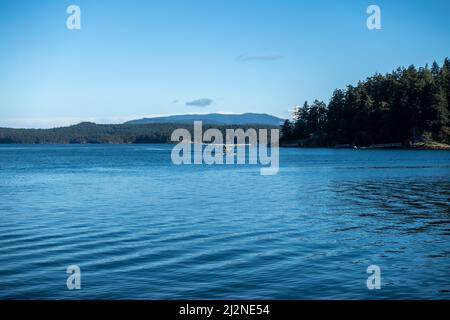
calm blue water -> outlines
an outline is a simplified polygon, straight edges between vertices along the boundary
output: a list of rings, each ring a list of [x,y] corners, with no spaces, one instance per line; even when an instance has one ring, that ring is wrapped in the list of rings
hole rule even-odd
[[[242,299],[360,299],[403,298],[450,299],[450,152],[430,151],[397,151],[310,149],[281,149],[281,170],[276,176],[260,176],[257,165],[219,166],[171,165],[169,145],[84,145],[44,146],[2,145],[0,149],[0,298],[49,299],[225,299]],[[74,264],[81,267],[81,290],[71,291],[66,288],[66,267]],[[366,268],[374,263],[381,268],[382,290],[368,290]]]

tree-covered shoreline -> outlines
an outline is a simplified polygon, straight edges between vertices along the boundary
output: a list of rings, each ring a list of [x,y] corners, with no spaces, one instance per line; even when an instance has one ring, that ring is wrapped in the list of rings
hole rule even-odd
[[[435,61],[431,67],[426,66],[417,69],[413,64],[407,68],[400,68],[386,75],[376,74],[359,83],[355,86],[350,85],[343,89],[336,89],[327,105],[322,101],[315,100],[310,106],[306,101],[303,106],[295,109],[293,113],[293,121],[286,120],[282,128],[281,144],[293,146],[327,147],[340,146],[356,146],[365,147],[383,144],[399,144],[404,147],[425,147],[433,145],[444,148],[450,143],[450,62],[447,57],[440,67]]]
[[[128,144],[161,143],[172,143],[171,136],[173,131],[180,128],[184,128],[193,134],[193,124],[167,123],[141,124],[97,124],[89,122],[84,122],[79,124],[71,126],[48,129],[22,129],[0,128],[0,144]],[[234,125],[206,125],[202,126],[204,131],[210,128],[217,128],[224,134],[226,129],[236,129],[241,128],[245,130],[249,128],[262,129],[273,129],[278,127],[268,125],[250,124],[242,126]]]

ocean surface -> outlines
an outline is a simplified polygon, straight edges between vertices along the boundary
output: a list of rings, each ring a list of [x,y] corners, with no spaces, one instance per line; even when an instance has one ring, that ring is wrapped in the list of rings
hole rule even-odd
[[[7,299],[403,299],[450,299],[450,152],[440,151],[304,149],[280,149],[280,173],[272,176],[260,176],[259,165],[173,165],[170,159],[172,145],[0,145],[0,298]],[[81,270],[81,290],[69,290],[66,285],[68,265],[78,265]],[[369,290],[366,286],[368,265],[378,265],[381,271],[381,289]]]

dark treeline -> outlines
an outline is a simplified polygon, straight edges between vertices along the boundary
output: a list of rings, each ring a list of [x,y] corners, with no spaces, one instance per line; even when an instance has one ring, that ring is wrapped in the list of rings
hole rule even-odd
[[[138,124],[122,124],[114,125],[85,122],[73,126],[48,129],[22,129],[0,128],[0,143],[7,144],[17,143],[20,144],[77,144],[98,143],[121,144],[144,143],[170,143],[172,133],[175,129],[184,128],[189,130],[193,138],[193,125],[176,123]],[[203,125],[203,132],[212,127],[217,128],[225,135],[225,129],[235,129],[239,127],[245,129],[250,128],[261,129],[265,128],[269,129],[275,127],[261,125],[231,126]]]
[[[355,86],[348,85],[344,90],[339,89],[335,90],[327,106],[324,102],[316,100],[310,105],[306,102],[294,111],[293,117],[294,121],[286,120],[282,128],[282,142],[294,141],[300,145],[311,146],[332,146],[346,144],[360,146],[368,146],[373,144],[400,143],[406,146],[413,142],[426,140],[450,143],[450,60],[446,58],[441,68],[435,61],[430,68],[426,66],[418,69],[413,65],[407,68],[399,68],[391,73],[385,75],[377,74],[360,82]]]

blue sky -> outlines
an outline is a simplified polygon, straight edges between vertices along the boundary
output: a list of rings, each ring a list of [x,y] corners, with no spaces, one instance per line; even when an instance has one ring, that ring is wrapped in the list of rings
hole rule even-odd
[[[333,90],[357,82],[376,72],[385,73],[398,67],[413,64],[421,66],[436,60],[440,63],[450,54],[449,28],[450,1],[388,1],[214,0],[156,0],[128,1],[76,0],[71,1],[45,0],[0,0],[0,126],[21,127],[50,127],[76,123],[84,120],[102,123],[116,123],[145,116],[190,113],[225,112],[233,113],[264,112],[286,118],[292,106],[317,98],[327,102]],[[382,30],[368,30],[366,26],[366,9],[371,3],[381,7]],[[66,9],[71,3],[81,7],[81,30],[67,30],[66,25]]]

